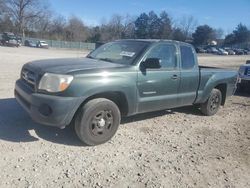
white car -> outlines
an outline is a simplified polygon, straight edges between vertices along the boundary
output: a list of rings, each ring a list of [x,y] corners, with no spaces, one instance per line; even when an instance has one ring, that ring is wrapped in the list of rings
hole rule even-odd
[[[221,55],[228,55],[228,52],[221,48],[218,49],[218,54]]]
[[[38,41],[36,46],[39,48],[44,48],[48,49],[49,47],[49,45],[45,42],[47,41]]]

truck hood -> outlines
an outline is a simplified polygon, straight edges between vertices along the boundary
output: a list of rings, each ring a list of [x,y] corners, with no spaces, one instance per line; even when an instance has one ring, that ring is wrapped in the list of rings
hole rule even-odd
[[[35,71],[36,72],[45,73],[45,72],[61,74],[66,74],[78,71],[82,71],[90,69],[105,69],[112,68],[123,67],[126,65],[117,64],[104,61],[86,58],[65,58],[63,59],[58,59],[40,60],[31,62],[24,65],[24,68],[30,69]]]

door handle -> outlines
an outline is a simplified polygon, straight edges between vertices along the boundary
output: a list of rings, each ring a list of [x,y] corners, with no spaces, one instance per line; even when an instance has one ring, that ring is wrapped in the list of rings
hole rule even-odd
[[[174,75],[170,78],[174,80],[178,79],[178,75]]]

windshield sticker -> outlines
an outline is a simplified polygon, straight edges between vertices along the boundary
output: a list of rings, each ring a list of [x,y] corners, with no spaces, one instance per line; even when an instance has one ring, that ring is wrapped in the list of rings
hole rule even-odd
[[[135,54],[135,52],[122,51],[120,54],[122,56],[133,57]]]

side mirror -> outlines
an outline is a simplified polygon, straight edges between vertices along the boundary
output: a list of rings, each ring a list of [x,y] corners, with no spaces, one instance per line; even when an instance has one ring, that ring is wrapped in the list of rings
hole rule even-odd
[[[142,68],[147,69],[147,68],[152,69],[157,69],[161,68],[160,61],[158,58],[150,58],[146,59],[143,63],[142,61],[141,67],[142,65]]]

